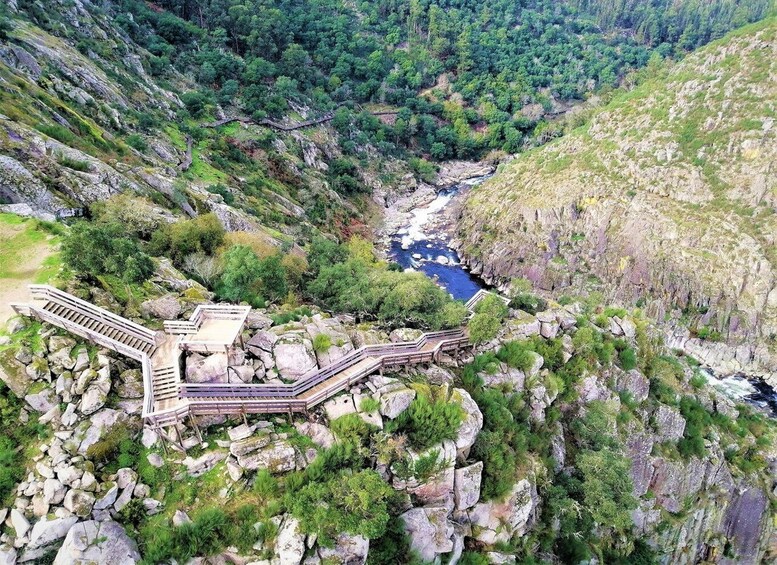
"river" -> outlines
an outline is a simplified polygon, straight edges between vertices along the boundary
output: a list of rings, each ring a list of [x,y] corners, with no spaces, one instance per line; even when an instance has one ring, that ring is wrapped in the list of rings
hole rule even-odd
[[[423,272],[451,294],[454,299],[466,301],[482,288],[486,288],[485,283],[462,266],[458,254],[449,245],[449,234],[446,225],[449,220],[445,213],[448,206],[459,193],[481,183],[492,175],[488,175],[467,180],[456,185],[440,190],[433,201],[425,205],[414,209],[407,224],[391,236],[388,257],[405,269]]]
[[[451,294],[455,299],[466,301],[482,288],[488,288],[484,281],[472,274],[461,264],[457,252],[449,246],[450,234],[450,218],[447,208],[459,194],[482,182],[491,176],[486,174],[440,190],[431,202],[413,209],[407,222],[390,237],[388,257],[405,269],[423,272]],[[736,375],[718,378],[711,369],[703,368],[702,372],[710,385],[734,400],[744,402],[773,417],[777,417],[777,392],[762,379]]]

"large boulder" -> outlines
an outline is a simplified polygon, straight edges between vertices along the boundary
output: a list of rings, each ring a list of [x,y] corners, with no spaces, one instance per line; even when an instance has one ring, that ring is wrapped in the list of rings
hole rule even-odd
[[[305,536],[300,529],[299,521],[294,517],[287,515],[279,529],[275,544],[275,550],[280,562],[284,565],[298,565],[301,561],[305,551]]]
[[[133,565],[141,560],[137,545],[134,540],[128,537],[123,527],[119,524],[111,520],[99,522],[94,520],[74,524],[68,531],[64,541],[55,558],[54,565],[88,565],[101,563],[113,565]]]
[[[30,540],[28,545],[28,549],[35,549],[46,546],[64,538],[73,525],[78,521],[78,517],[72,515],[71,517],[50,519],[45,517],[35,523],[30,534]]]
[[[764,527],[764,514],[768,511],[769,501],[765,492],[757,488],[748,488],[741,492],[737,492],[727,508],[721,528],[727,540],[730,540],[735,559],[730,562],[746,565],[758,563],[759,549],[762,539]]]
[[[311,340],[307,338],[307,334],[300,332],[288,332],[281,335],[273,348],[273,354],[278,372],[282,378],[293,381],[297,380],[317,367],[317,361]]]
[[[646,376],[636,369],[633,369],[627,372],[622,373],[617,376],[615,388],[618,392],[625,392],[629,393],[634,401],[640,403],[647,399],[649,393],[650,383]]]
[[[246,346],[249,352],[260,358],[262,352],[272,353],[274,345],[278,340],[278,336],[272,332],[260,330],[246,342]]]
[[[41,413],[45,413],[58,405],[58,399],[53,388],[45,388],[39,391],[27,394],[24,398],[28,405],[34,410]]]
[[[9,545],[4,544],[0,546],[0,565],[16,565],[17,561],[17,550]]]
[[[454,495],[455,505],[456,509],[461,510],[469,509],[477,503],[480,497],[481,481],[482,478],[483,464],[482,460],[468,467],[460,468],[455,470]]]
[[[189,356],[186,363],[186,381],[192,383],[228,383],[228,376],[227,372],[228,360],[226,353],[215,353],[207,356],[195,354]]]
[[[183,309],[176,296],[172,294],[168,294],[159,298],[144,301],[140,306],[140,310],[144,317],[155,318],[165,320],[176,320],[180,315]]]
[[[335,438],[333,433],[325,425],[309,422],[303,422],[301,423],[296,423],[295,427],[299,434],[308,436],[315,444],[322,448],[330,448],[335,442]]]
[[[448,509],[444,507],[425,507],[423,508],[412,508],[400,516],[406,531],[410,537],[411,549],[416,552],[421,559],[426,562],[433,562],[438,555],[451,552],[454,546],[453,542],[454,530],[453,524],[448,520]]]
[[[478,434],[483,426],[483,416],[477,405],[468,392],[463,389],[458,388],[454,388],[451,392],[450,400],[459,404],[464,412],[464,416],[457,432],[455,442],[457,450],[461,453],[467,452],[474,443]]]
[[[535,508],[535,499],[531,483],[524,478],[515,485],[504,502],[493,501],[476,504],[468,513],[474,538],[486,544],[491,545],[500,542],[507,543],[515,535],[522,535],[526,531]]]
[[[273,473],[281,473],[291,471],[296,468],[296,453],[293,447],[285,441],[278,441],[268,447],[254,451],[243,456],[237,458],[240,466],[244,469],[249,470],[266,469]]]
[[[328,336],[331,345],[327,348],[316,351],[317,360],[320,367],[325,367],[337,361],[354,350],[353,343],[339,320],[335,318],[323,318],[320,314],[312,317],[312,322],[306,326],[306,330],[313,340],[320,334]]]
[[[106,403],[111,387],[111,380],[109,375],[105,372],[101,371],[102,374],[95,380],[89,384],[81,399],[80,410],[84,415],[90,415],[102,408]]]
[[[93,414],[88,420],[81,422],[77,428],[72,441],[78,442],[77,450],[79,454],[85,455],[89,447],[99,441],[115,426],[124,423],[127,419],[127,415],[124,411],[105,408]]]
[[[330,548],[319,547],[318,554],[322,561],[329,563],[348,565],[365,565],[369,549],[369,540],[361,536],[345,534],[341,534],[335,538],[334,546]]]
[[[444,507],[451,511],[454,507],[454,467],[456,456],[456,448],[452,441],[445,441],[441,444],[434,446],[420,453],[408,449],[408,468],[411,474],[410,476],[404,476],[400,472],[398,463],[393,466],[392,486],[396,489],[404,489],[411,495],[418,505]],[[427,460],[435,456],[433,472],[430,476],[414,476],[417,462],[422,459]]]
[[[265,447],[271,443],[270,433],[262,432],[256,435],[235,441],[230,444],[230,453],[236,457],[241,457]]]
[[[95,495],[80,489],[70,489],[64,498],[63,505],[70,512],[79,517],[84,518],[90,515],[95,502]]]
[[[395,418],[410,406],[416,395],[416,391],[398,383],[392,389],[382,393],[380,397],[380,413],[384,416],[391,419]]]
[[[654,420],[660,442],[673,441],[677,441],[683,437],[686,424],[685,420],[679,411],[675,408],[661,404],[654,413]]]

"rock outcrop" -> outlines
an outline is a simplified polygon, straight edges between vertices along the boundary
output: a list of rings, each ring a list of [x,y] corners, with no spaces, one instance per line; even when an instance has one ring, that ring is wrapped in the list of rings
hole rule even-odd
[[[495,285],[505,285],[518,276],[529,280],[536,288],[547,291],[583,290],[597,282],[611,300],[645,303],[645,310],[657,320],[683,316],[692,329],[719,332],[738,352],[723,359],[721,369],[771,371],[775,364],[770,341],[777,330],[777,265],[772,251],[777,231],[774,163],[777,159],[777,123],[762,101],[777,99],[777,45],[774,41],[774,19],[697,51],[665,72],[661,71],[631,92],[617,97],[592,118],[589,124],[539,149],[519,155],[491,179],[471,191],[459,217],[456,247],[472,271]],[[677,345],[698,345],[684,338]],[[693,356],[708,357],[697,350]],[[735,359],[735,366],[724,366]]]

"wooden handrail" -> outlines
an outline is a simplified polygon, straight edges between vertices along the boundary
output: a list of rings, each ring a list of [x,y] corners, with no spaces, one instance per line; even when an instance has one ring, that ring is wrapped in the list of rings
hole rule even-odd
[[[170,392],[177,391],[178,399],[176,405],[156,410],[155,365],[159,359],[152,361],[151,354],[164,336],[163,332],[156,332],[48,285],[30,285],[34,298],[55,303],[116,329],[151,346],[140,350],[69,320],[42,307],[29,305],[30,312],[44,320],[139,361],[142,367],[144,390],[142,417],[153,426],[164,426],[178,423],[189,414],[226,414],[240,412],[276,413],[305,411],[381,368],[435,361],[440,352],[458,349],[470,343],[465,330],[458,329],[429,332],[420,335],[416,340],[396,343],[365,345],[353,351],[326,367],[311,370],[293,384],[182,383],[179,348],[175,347],[170,365],[156,366],[165,394],[159,400],[168,399]],[[242,306],[200,305],[189,321],[167,321],[163,324],[169,335],[194,333],[207,316],[212,319],[245,319],[250,309]],[[223,346],[223,342],[197,341],[188,345]],[[487,293],[481,290],[467,305],[478,303]],[[344,372],[357,366],[363,364],[346,376]]]
[[[126,332],[137,338],[154,345],[156,344],[156,336],[154,331],[76,297],[48,285],[29,285],[33,297],[40,300],[47,299],[60,304],[87,316],[92,317]]]

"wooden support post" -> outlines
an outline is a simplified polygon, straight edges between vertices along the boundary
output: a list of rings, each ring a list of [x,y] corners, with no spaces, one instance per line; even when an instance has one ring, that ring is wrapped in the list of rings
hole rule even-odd
[[[162,446],[163,450],[164,453],[166,457],[169,455],[167,447],[165,440],[165,437],[161,429],[161,427],[157,426],[154,429],[154,430],[158,437]]]
[[[203,439],[199,428],[196,422],[196,418],[193,414],[189,413],[189,418],[193,428],[201,444],[203,443]]]
[[[246,417],[245,406],[241,407],[241,415],[245,426],[248,427],[247,416]]]
[[[291,405],[289,402],[288,408],[288,412],[287,417],[288,415],[288,421],[289,425],[292,425],[293,424],[293,420],[292,409]]]

